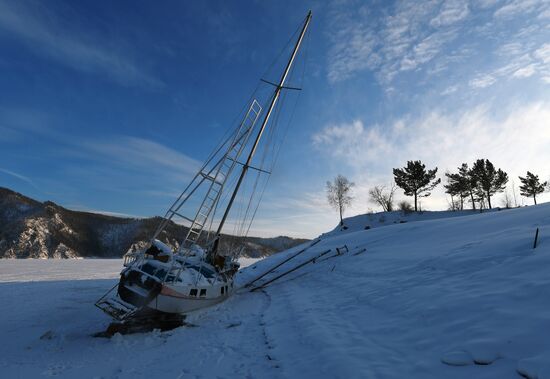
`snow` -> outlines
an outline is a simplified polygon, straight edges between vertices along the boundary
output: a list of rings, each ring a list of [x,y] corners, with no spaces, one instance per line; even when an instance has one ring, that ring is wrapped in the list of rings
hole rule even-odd
[[[409,212],[397,211],[387,212],[369,213],[346,218],[343,227],[339,225],[330,232],[322,235],[326,237],[338,234],[358,231],[387,226],[394,224],[421,221],[433,220],[445,218],[459,217],[479,214],[479,210],[469,210],[449,211],[431,211]],[[484,213],[491,212],[500,211],[499,207],[491,210],[483,210]]]
[[[0,297],[5,311],[0,314],[0,370],[2,377],[131,378],[159,377],[188,378],[230,377],[437,378],[548,378],[550,374],[550,311],[548,296],[550,288],[550,254],[547,234],[550,230],[550,203],[526,208],[457,216],[395,224],[363,230],[365,226],[327,233],[318,244],[276,270],[278,274],[327,250],[346,245],[349,251],[340,256],[325,255],[325,259],[306,266],[255,292],[241,291],[227,301],[213,308],[191,315],[188,320],[191,325],[169,331],[117,336],[111,339],[93,338],[91,334],[104,329],[110,320],[92,305],[105,291],[115,285],[121,265],[121,260],[0,260]],[[299,250],[300,246],[253,263],[237,274],[237,283],[243,284]],[[538,248],[531,248],[537,226],[540,230]]]
[[[102,279],[114,279],[119,278],[122,267],[123,259],[17,259],[0,259],[0,283],[5,282],[34,282],[63,280],[64,281],[79,280]]]
[[[238,260],[241,269],[243,269],[249,266],[254,264],[260,260],[259,258],[252,258],[244,257],[240,257]]]

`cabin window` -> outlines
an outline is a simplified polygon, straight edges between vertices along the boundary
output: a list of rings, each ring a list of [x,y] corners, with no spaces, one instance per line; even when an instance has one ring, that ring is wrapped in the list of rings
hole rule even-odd
[[[166,282],[182,282],[182,279],[178,276],[176,275],[178,274],[177,270],[172,270],[168,275],[166,278]]]
[[[159,269],[154,273],[154,277],[155,276],[160,279],[163,280],[167,272],[167,271],[163,269]]]
[[[224,295],[224,288],[222,285],[221,290],[221,295]]]
[[[190,292],[190,294],[188,295],[193,296],[197,296],[197,289],[191,289]]]
[[[225,290],[227,293],[228,289],[227,284],[225,287]]]
[[[146,264],[142,265],[141,270],[142,271],[150,275],[154,275],[155,271],[156,271],[156,267],[155,267],[147,262]]]
[[[200,295],[201,297],[206,296],[206,289],[201,289],[200,291]]]

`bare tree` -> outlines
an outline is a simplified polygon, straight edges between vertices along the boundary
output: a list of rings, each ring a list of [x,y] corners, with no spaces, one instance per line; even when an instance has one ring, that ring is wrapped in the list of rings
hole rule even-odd
[[[461,199],[454,198],[451,194],[451,197],[450,202],[447,198],[448,208],[448,210],[452,211],[456,211],[464,209],[463,208],[463,201],[461,201]]]
[[[514,203],[514,207],[518,207],[517,199],[516,197],[515,184],[514,180],[511,180],[511,185],[513,197]]]
[[[408,202],[404,200],[398,203],[398,208],[405,214],[409,213],[413,211],[413,209],[412,205]]]
[[[353,198],[351,195],[352,188],[355,184],[342,175],[339,174],[334,180],[333,182],[327,180],[327,198],[330,205],[334,208],[339,211],[340,219],[340,224],[343,225],[343,213],[348,206],[351,205]]]
[[[388,189],[386,186],[375,186],[369,190],[369,202],[380,205],[383,209],[383,211],[389,212],[393,211],[394,207],[394,195],[397,188],[398,187],[393,182]]]
[[[504,195],[504,196],[501,201],[501,204],[507,209],[512,208],[512,203],[513,199],[512,198],[509,194],[508,190],[505,190]]]

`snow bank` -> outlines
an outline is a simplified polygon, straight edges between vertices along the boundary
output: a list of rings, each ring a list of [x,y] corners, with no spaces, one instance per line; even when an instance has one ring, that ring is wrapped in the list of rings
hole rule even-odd
[[[93,302],[107,289],[116,284],[116,279],[67,280],[0,283],[0,299],[7,311],[0,314],[0,334],[6,342],[0,345],[0,372],[7,377],[31,378],[45,376],[93,378],[198,377],[405,378],[519,378],[520,374],[530,378],[548,378],[550,342],[549,274],[550,260],[550,204],[533,207],[456,217],[393,224],[389,227],[359,228],[326,234],[321,242],[295,259],[296,263],[303,262],[328,249],[347,246],[349,252],[310,264],[256,292],[241,291],[223,304],[192,316],[189,320],[193,325],[168,332],[117,336],[111,340],[91,338],[90,334],[103,329],[110,320],[93,307]],[[237,282],[243,284],[301,248],[297,247],[252,264],[238,274]],[[531,249],[536,227],[540,229],[538,248]],[[77,260],[85,272],[93,260]],[[10,270],[1,271],[6,261],[0,261],[0,279]],[[42,266],[41,278],[47,279],[48,270]],[[276,271],[280,273],[293,266],[285,264]]]
[[[331,231],[322,235],[326,237],[344,233],[354,232],[364,230],[396,224],[440,219],[456,217],[473,216],[480,214],[479,210],[469,210],[449,211],[433,211],[411,212],[396,211],[388,212],[369,213],[355,216],[344,219],[344,226],[338,225]],[[488,213],[502,210],[499,207],[491,210],[484,210],[483,213]]]

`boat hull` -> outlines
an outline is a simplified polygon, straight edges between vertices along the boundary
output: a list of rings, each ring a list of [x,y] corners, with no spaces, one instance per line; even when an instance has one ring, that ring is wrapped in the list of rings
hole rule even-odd
[[[138,280],[139,275],[122,275],[118,288],[118,295],[124,301],[138,307],[145,307],[165,313],[178,314],[185,314],[220,303],[227,299],[233,293],[233,284],[231,279],[208,286],[200,286],[196,287],[169,285],[169,284],[152,281],[144,283]]]
[[[152,308],[162,312],[184,314],[215,305],[224,301],[230,296],[226,295],[209,298],[192,298],[185,296],[177,296],[164,294],[162,292],[152,301],[148,304],[148,308]]]

